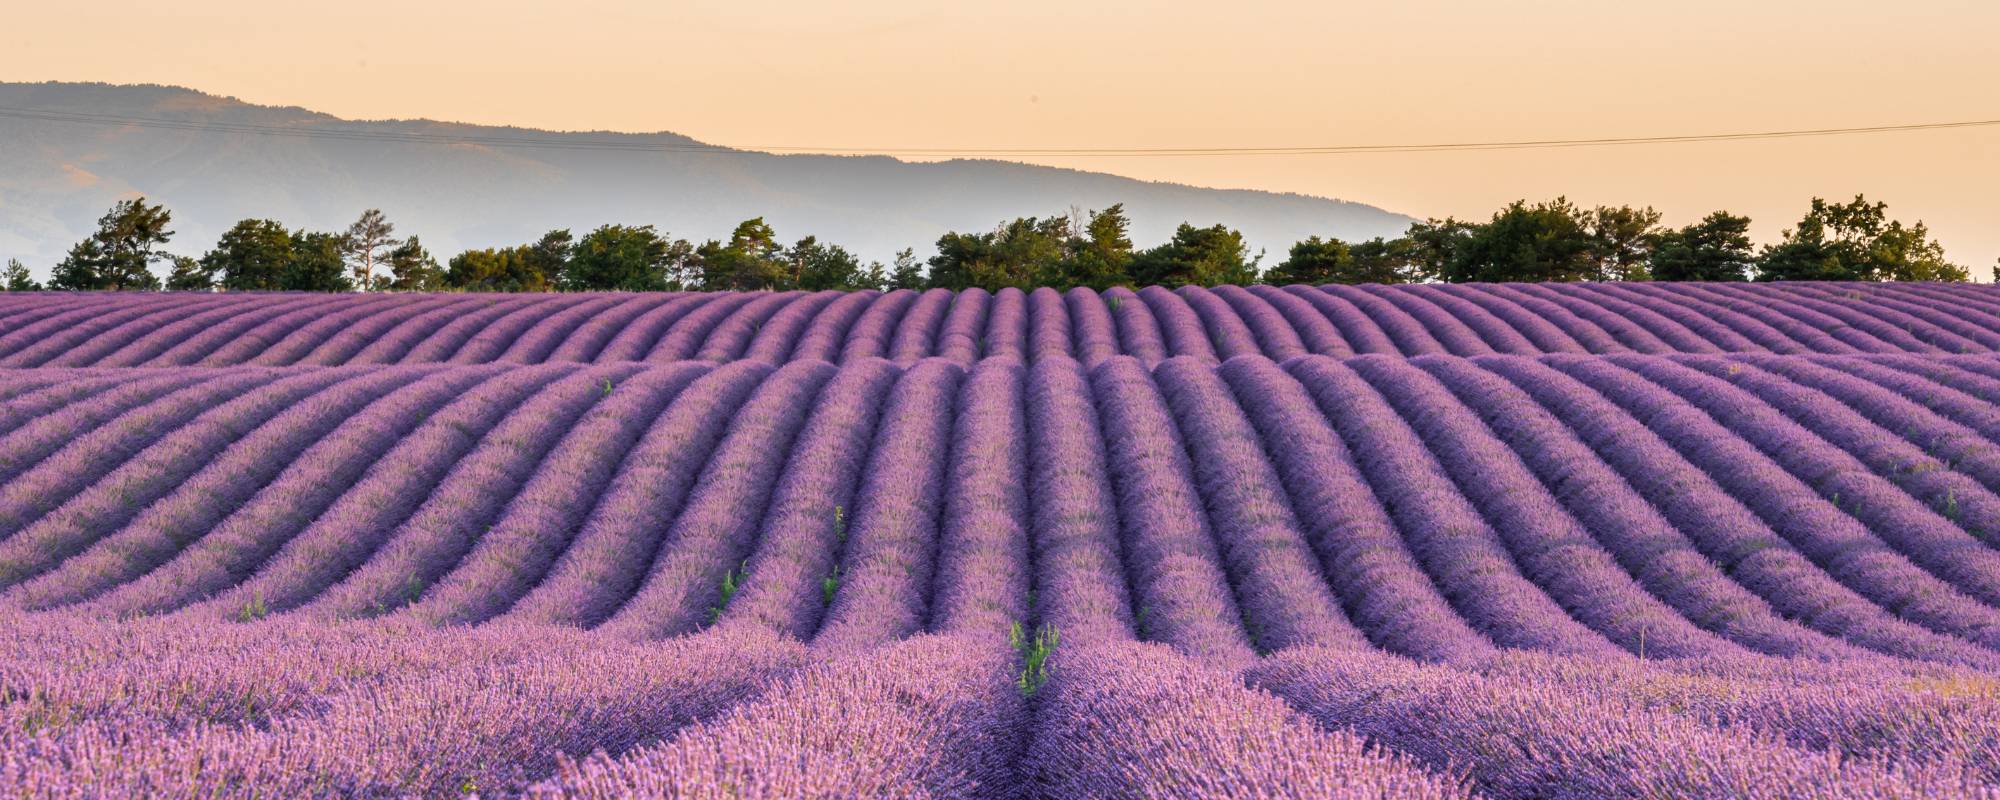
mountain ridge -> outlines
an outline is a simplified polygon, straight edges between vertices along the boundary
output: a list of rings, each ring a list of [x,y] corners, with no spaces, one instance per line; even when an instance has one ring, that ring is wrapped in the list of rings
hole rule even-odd
[[[142,194],[174,211],[176,236],[167,250],[196,256],[238,218],[273,218],[295,227],[341,229],[366,207],[382,208],[403,235],[418,234],[441,259],[463,248],[517,244],[555,227],[585,230],[604,223],[652,224],[674,236],[698,240],[723,237],[740,220],[763,215],[786,241],[810,235],[845,245],[865,258],[887,261],[898,248],[915,247],[921,257],[945,230],[987,230],[1005,219],[1124,204],[1140,247],[1163,241],[1180,222],[1231,225],[1273,262],[1295,241],[1310,235],[1362,238],[1400,233],[1412,218],[1359,203],[1300,194],[1201,187],[990,159],[910,161],[884,156],[777,154],[715,146],[675,132],[561,131],[419,119],[350,120],[299,106],[264,106],[177,86],[0,82],[0,112],[98,114],[121,118],[86,124],[0,115],[0,258],[19,257],[41,276],[116,199]],[[607,137],[701,147],[700,151],[572,149],[336,138],[359,130],[376,136],[415,133],[489,137],[528,133],[574,144]],[[227,128],[248,125],[313,131],[305,136]]]

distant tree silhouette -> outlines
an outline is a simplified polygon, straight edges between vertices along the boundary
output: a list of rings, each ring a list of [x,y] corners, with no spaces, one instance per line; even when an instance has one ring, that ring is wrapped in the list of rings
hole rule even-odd
[[[168,257],[158,249],[170,240],[174,232],[167,229],[172,215],[163,205],[148,205],[144,197],[118,202],[99,220],[98,229],[91,237],[74,246],[53,272],[51,288],[66,290],[151,290],[160,288],[160,281],[148,268],[152,261]]]

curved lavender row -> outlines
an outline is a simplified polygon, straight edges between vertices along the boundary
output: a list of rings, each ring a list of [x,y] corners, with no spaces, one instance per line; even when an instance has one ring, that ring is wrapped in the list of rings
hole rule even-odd
[[[1207,513],[1194,481],[1188,454],[1171,414],[1150,375],[1131,357],[1120,357],[1091,370],[1091,384],[1102,426],[1109,474],[1118,498],[1118,516],[1123,528],[1123,553],[1139,607],[1135,620],[1143,639],[1165,642],[1192,658],[1237,667],[1255,658],[1254,645],[1226,575]]]
[[[1493,645],[1457,614],[1414,559],[1356,465],[1353,456],[1297,381],[1269,360],[1235,358],[1220,368],[1248,419],[1259,431],[1283,485],[1335,591],[1341,595],[1347,614],[1379,647],[1426,660],[1467,661],[1493,652]]]
[[[1938,314],[1958,321],[1960,327],[1953,329],[1965,336],[1964,326],[1986,331],[2000,322],[2000,304],[1994,303],[1990,297],[1981,297],[1978,293],[1957,291],[1927,284],[1893,285],[1885,288],[1884,294],[1922,308],[1934,310]]]
[[[1694,625],[1639,584],[1546,489],[1520,459],[1434,377],[1406,361],[1364,356],[1349,364],[1380,392],[1424,441],[1464,495],[1490,523],[1501,544],[1524,575],[1558,601],[1570,615],[1631,652],[1681,657],[1743,653],[1738,647]]]
[[[1508,445],[1577,523],[1650,593],[1671,605],[1680,618],[1761,653],[1829,659],[1865,656],[1857,648],[1778,617],[1764,600],[1735,582],[1568,429],[1522,389],[1470,362],[1421,358],[1414,363],[1440,381]],[[1651,654],[1669,655],[1669,648],[1655,648]]]
[[[1295,285],[1286,287],[1285,291],[1303,302],[1324,319],[1329,320],[1350,345],[1354,353],[1401,353],[1401,347],[1393,334],[1348,301],[1311,286]]]
[[[456,464],[513,410],[546,385],[572,370],[568,367],[544,366],[510,369],[468,390],[463,396],[431,414],[367,467],[367,471],[322,513],[310,520],[296,519],[289,525],[264,528],[247,519],[236,535],[197,543],[187,556],[211,592],[234,580],[238,569],[255,568],[253,574],[202,603],[207,613],[232,617],[245,608],[262,607],[274,612],[290,609],[307,602],[366,562],[384,540],[415,512]],[[259,553],[272,553],[268,558],[252,558]]]
[[[662,292],[636,295],[604,312],[594,314],[572,330],[548,355],[547,361],[587,363],[597,361],[600,354],[618,334],[634,324],[643,316],[682,297],[681,293]]]
[[[604,399],[603,383],[623,379],[641,368],[633,363],[576,369],[548,384],[487,433],[473,450],[460,460],[408,518],[360,565],[300,610],[323,617],[355,617],[379,615],[415,602],[500,519],[506,505],[535,474],[554,447],[579,418]]]
[[[579,328],[593,318],[614,313],[620,307],[634,301],[616,296],[602,298],[594,302],[577,303],[548,315],[514,337],[501,352],[488,358],[476,360],[500,363],[541,363],[555,360],[550,355]],[[461,352],[453,357],[460,363],[475,359],[468,352]]]
[[[772,295],[768,293],[741,293],[710,296],[691,296],[694,303],[685,314],[680,315],[653,340],[649,348],[634,359],[655,363],[691,359],[713,332],[744,308],[761,300],[768,301]],[[760,307],[771,308],[770,302],[766,302]]]
[[[1670,414],[1676,403],[1663,391],[1619,379],[1631,392],[1602,392],[1541,360],[1488,357],[1476,363],[1520,387],[1561,422],[1732,579],[1756,594],[1782,615],[1825,634],[1892,655],[1967,664],[1999,664],[1990,653],[1967,642],[1933,632],[1894,615],[1822,570],[1721,484],[1668,442],[1678,429],[1655,432],[1635,413]]]
[[[487,326],[499,323],[523,309],[529,308],[546,299],[532,295],[488,295],[477,298],[475,309],[454,309],[434,332],[419,340],[410,342],[394,356],[394,363],[447,363],[463,345]]]
[[[984,356],[982,343],[993,298],[983,289],[971,288],[957,294],[937,336],[936,355],[953,361],[968,369]]]
[[[1028,371],[1025,395],[1028,442],[1028,496],[1032,499],[1028,521],[1034,570],[1031,610],[1040,623],[1054,627],[1071,642],[1131,639],[1134,631],[1132,596],[1126,577],[1118,505],[1111,485],[1104,440],[1088,377],[1075,361],[1053,360],[1034,364]]]
[[[1073,321],[1076,359],[1086,365],[1093,365],[1120,353],[1117,325],[1110,308],[1103,296],[1086,288],[1078,287],[1063,293],[1067,316]]]
[[[1028,318],[1027,295],[1018,288],[1006,287],[994,293],[987,319],[987,325],[980,340],[982,357],[1010,357],[1025,362],[1027,358],[1027,332]]]
[[[789,356],[776,357],[771,363],[775,365],[791,360],[815,360],[833,362],[838,360],[842,344],[855,322],[872,306],[879,295],[872,291],[847,293],[817,314],[790,347]]]
[[[388,313],[373,315],[335,333],[299,359],[300,364],[331,365],[361,362],[358,357],[372,344],[391,335],[407,323],[435,311],[457,307],[463,301],[446,297],[420,299],[405,303]]]
[[[1039,286],[1027,295],[1027,311],[1026,356],[1037,361],[1044,358],[1069,358],[1074,354],[1070,319],[1062,295],[1052,288]]]
[[[837,362],[845,364],[867,358],[879,358],[887,356],[890,339],[901,318],[918,298],[920,293],[907,289],[899,289],[877,296],[849,327],[847,335],[840,344]]]
[[[1465,356],[1495,353],[1494,345],[1466,320],[1456,317],[1417,293],[1391,290],[1379,285],[1361,285],[1352,287],[1341,287],[1348,297],[1364,308],[1408,318],[1427,331],[1451,354]]]
[[[1253,286],[1242,293],[1256,298],[1278,313],[1297,338],[1304,353],[1344,357],[1354,355],[1355,349],[1341,330],[1303,299],[1284,290],[1269,286]],[[1240,295],[1233,291],[1223,295],[1235,302]],[[1376,328],[1373,335],[1380,337],[1380,331]]]
[[[1241,355],[1261,355],[1258,339],[1244,321],[1229,304],[1207,289],[1199,286],[1182,286],[1174,293],[1193,310],[1215,346],[1218,359],[1224,360]]]
[[[1030,796],[1057,798],[1462,798],[1471,796],[1458,782],[1426,771],[1405,758],[1381,753],[1350,732],[1321,730],[1266,692],[1243,687],[1233,674],[1195,663],[1157,644],[1111,643],[1060,650],[1051,658],[1048,683],[1038,692],[1035,736],[1024,759],[1023,780]]]
[[[1027,720],[1026,705],[1012,683],[1012,653],[1002,643],[926,635],[879,651],[853,654],[807,668],[756,700],[721,718],[684,731],[670,743],[635,750],[618,759],[597,755],[581,762],[565,759],[555,775],[528,793],[533,798],[801,797],[942,798],[1007,798],[1017,795],[1013,767]]]
[[[33,795],[82,789],[92,794],[224,797],[448,797],[476,791],[515,796],[555,769],[559,760],[600,750],[623,751],[725,711],[774,682],[803,659],[797,644],[749,634],[642,645],[606,642],[586,634],[520,629],[505,632],[510,638],[535,642],[552,654],[376,682],[336,696],[314,714],[279,719],[266,730],[201,725],[181,733],[136,726],[90,725],[56,739],[30,742],[0,766],[0,778]]]
[[[1645,310],[1621,300],[1608,302],[1604,292],[1593,297],[1594,303],[1578,303],[1572,298],[1561,296],[1550,297],[1519,291],[1519,287],[1495,285],[1478,294],[1488,298],[1488,302],[1504,304],[1517,308],[1530,319],[1545,323],[1557,329],[1581,346],[1584,352],[1595,353],[1625,352],[1635,350],[1620,333],[1638,328],[1628,317],[1644,314],[1672,325],[1671,321],[1656,312]],[[1606,310],[1613,303],[1629,306],[1637,313],[1611,313]],[[1716,347],[1712,343],[1690,336],[1690,340],[1707,349]],[[1648,340],[1656,345],[1663,344],[1656,336]]]
[[[1383,499],[1410,549],[1459,614],[1493,642],[1502,646],[1610,656],[1623,655],[1614,643],[1574,619],[1543,590],[1522,575],[1488,523],[1458,489],[1439,462],[1381,394],[1349,366],[1323,357],[1307,357],[1286,363],[1287,371],[1305,387],[1354,455],[1376,496]]]
[[[855,488],[864,478],[879,420],[888,412],[883,405],[903,373],[888,362],[873,358],[839,370],[820,393],[779,476],[770,501],[756,513],[761,520],[756,547],[742,570],[741,588],[721,617],[726,623],[753,622],[800,640],[810,639],[820,622],[828,602],[826,586],[838,584],[837,562],[856,514]]]
[[[397,364],[411,351],[425,342],[434,334],[459,321],[462,316],[482,314],[496,303],[495,299],[489,296],[465,295],[434,304],[424,304],[414,310],[413,314],[374,334],[355,341],[350,335],[361,329],[373,328],[372,323],[345,330],[328,339],[310,357],[315,358],[354,346],[359,346],[348,358],[349,363],[372,364]]]
[[[644,312],[619,329],[599,350],[594,361],[602,362],[644,360],[655,344],[683,317],[708,302],[710,298],[697,294],[682,294],[673,296],[663,303]]]
[[[1689,719],[1643,711],[1584,693],[1344,651],[1306,649],[1282,653],[1246,673],[1248,684],[1273,692],[1326,728],[1350,731],[1439,769],[1465,768],[1482,795],[1497,798],[1579,797],[1900,798],[1995,796],[1996,790],[1959,769],[1901,769],[1796,750],[1737,732],[1707,728]]]
[[[1583,293],[1556,286],[1495,284],[1487,288],[1490,294],[1514,300],[1558,323],[1571,323],[1567,329],[1578,332],[1579,338],[1593,330],[1599,337],[1608,337],[1617,345],[1592,348],[1593,353],[1627,352],[1653,353],[1674,351],[1711,352],[1721,346],[1716,342],[1731,339],[1750,349],[1758,345],[1716,322],[1694,315],[1675,305],[1621,294],[1623,284],[1606,284],[1601,291]]]
[[[1989,351],[2000,344],[2000,335],[1953,314],[1944,312],[1931,305],[1910,302],[1886,291],[1868,297],[1857,292],[1844,292],[1822,285],[1800,285],[1784,287],[1800,300],[1868,329],[1880,338],[1901,342],[1906,337],[1914,337],[1943,352]]]
[[[1735,443],[1752,445],[1768,459],[1749,463],[1774,465],[1789,474],[1775,483],[1785,491],[1787,521],[1812,525],[1812,534],[1833,552],[1876,551],[1885,556],[1879,563],[1903,576],[1905,588],[1916,588],[1963,609],[1954,624],[2000,637],[2000,609],[1977,607],[1957,600],[1966,596],[1993,605],[1997,596],[1991,562],[1975,556],[1983,546],[1943,517],[1940,511],[1925,506],[1822,437],[1787,418],[1771,401],[1799,415],[1853,416],[1853,412],[1825,395],[1813,399],[1808,392],[1785,392],[1767,385],[1752,391],[1763,371],[1745,364],[1710,365],[1719,376],[1678,359],[1618,363],[1707,412],[1734,435]],[[1942,555],[1935,550],[1946,548],[1961,552]],[[2000,638],[1984,639],[2000,645]]]
[[[949,443],[950,459],[946,480],[929,628],[930,632],[999,637],[1012,623],[1030,620],[1030,515],[1026,490],[1027,435],[1022,368],[1003,359],[978,363],[963,379],[956,400]]]
[[[741,358],[757,332],[767,320],[792,301],[810,295],[796,292],[769,293],[742,306],[718,323],[702,340],[698,350],[691,356],[682,356],[656,351],[653,360],[669,361],[687,357],[698,360],[722,362]]]
[[[113,329],[92,333],[89,327],[81,325],[6,359],[21,366],[56,367],[102,364],[136,343],[143,349],[147,338],[169,342],[178,341],[212,325],[220,324],[236,316],[252,311],[262,304],[250,298],[240,298],[236,301],[173,309],[173,321],[159,325],[145,318],[135,319]],[[42,350],[42,354],[33,354],[33,350]]]
[[[1457,316],[1480,319],[1477,329],[1501,352],[1516,353],[1567,352],[1591,352],[1590,348],[1557,323],[1529,311],[1519,302],[1492,292],[1448,292],[1435,285],[1416,285],[1408,290]],[[1563,323],[1603,335],[1595,326],[1581,325],[1579,320],[1551,304],[1546,304]],[[1612,344],[1607,337],[1592,340],[1598,344],[1608,346]]]
[[[631,449],[579,529],[536,586],[509,609],[505,617],[536,623],[591,627],[611,615],[638,586],[665,533],[728,428],[727,421],[774,368],[755,362],[739,362],[716,367],[681,392]]]
[[[171,319],[181,312],[176,306],[134,304],[110,309],[83,307],[53,315],[0,336],[0,364],[11,367],[32,366],[48,358],[48,352],[57,345],[68,346],[72,343],[85,341],[93,334],[115,329],[122,324],[136,320],[167,318]],[[197,311],[231,302],[246,302],[240,298],[232,300],[212,296],[188,301]]]
[[[1432,285],[1414,285],[1403,293],[1413,300],[1420,300],[1469,328],[1497,353],[1524,353],[1545,352],[1544,348],[1531,341],[1529,332],[1522,330],[1489,309],[1490,295],[1484,292],[1459,294],[1443,291]],[[1552,339],[1554,352],[1572,352],[1580,349],[1547,322],[1530,317],[1528,326],[1537,340]]]
[[[1866,352],[1876,343],[1874,339],[1823,320],[1816,324],[1781,314],[1764,314],[1767,304],[1764,298],[1752,303],[1732,294],[1708,291],[1703,285],[1655,286],[1633,286],[1631,290],[1666,298],[1700,313],[1714,315],[1732,327],[1749,335],[1768,331],[1793,342],[1804,352],[1843,354]],[[1856,346],[1857,340],[1867,346]]]
[[[281,296],[268,296],[264,307],[255,312],[243,314],[204,330],[183,341],[175,342],[138,365],[145,366],[235,365],[246,364],[265,349],[283,339],[294,330],[315,320],[367,302],[361,296],[333,298],[314,296],[304,298]]]
[[[47,571],[0,594],[0,598],[33,610],[75,603],[139,577],[206,532],[276,477],[300,451],[305,450],[370,403],[420,377],[415,369],[344,368],[323,377],[309,374],[270,384],[226,404],[166,436],[148,450],[102,478],[97,485],[0,546],[0,564],[8,563],[18,541],[48,564]]]
[[[1429,353],[1452,353],[1451,349],[1442,342],[1420,321],[1398,310],[1392,303],[1354,286],[1328,285],[1310,290],[1338,303],[1339,310],[1329,312],[1329,317],[1338,314],[1354,314],[1372,320],[1389,336],[1402,355],[1417,355]]]
[[[100,301],[94,294],[88,293],[52,297],[43,295],[26,293],[9,293],[6,311],[0,313],[0,335],[5,335],[48,318],[80,309],[90,308]]]
[[[40,419],[91,403],[98,396],[134,381],[158,381],[163,373],[143,371],[53,369],[0,372],[0,437],[4,437]]]
[[[604,397],[589,409],[563,436],[461,561],[404,613],[437,624],[478,623],[499,614],[537,585],[591,512],[593,506],[647,428],[682,391],[710,370],[706,364],[684,363],[647,370],[615,384],[607,378]]]
[[[407,307],[406,303],[382,303],[350,302],[332,309],[323,309],[321,314],[303,319],[304,323],[285,330],[281,336],[275,336],[244,363],[277,366],[296,364],[338,333],[353,326],[386,316],[394,317]],[[237,363],[233,361],[215,362],[222,350],[210,356],[206,363]],[[230,348],[238,347],[238,342],[232,341]]]
[[[1725,308],[1668,288],[1615,283],[1607,285],[1602,293],[1587,296],[1588,301],[1609,306],[1608,299],[1613,296],[1631,301],[1626,305],[1632,309],[1647,309],[1668,319],[1684,329],[1695,332],[1718,348],[1728,350],[1742,349],[1784,353],[1813,352],[1812,347],[1788,336],[1760,319],[1731,308]],[[1665,352],[1684,348],[1669,347],[1658,350],[1639,349],[1639,352]],[[1558,287],[1537,287],[1539,291],[1555,293]],[[1587,299],[1582,292],[1568,291],[1580,300]],[[1736,346],[1724,345],[1725,340],[1740,344]],[[1852,348],[1840,347],[1842,353]]]
[[[482,363],[500,360],[503,353],[516,344],[533,329],[560,314],[565,303],[559,302],[564,298],[543,296],[533,301],[516,306],[512,310],[481,328],[457,347],[443,360],[447,363],[461,364]],[[601,305],[606,298],[596,296],[584,302],[590,305]]]
[[[1258,350],[1267,358],[1281,360],[1308,354],[1304,340],[1282,313],[1261,296],[1236,286],[1219,286],[1212,290],[1212,294],[1227,303],[1232,314],[1240,318],[1256,338]]]
[[[1117,337],[1125,354],[1136,357],[1149,368],[1169,356],[1163,332],[1157,320],[1143,299],[1127,287],[1115,287],[1103,292],[1104,301],[1115,322]]]
[[[847,541],[841,546],[837,584],[812,644],[835,653],[880,645],[923,630],[927,623],[944,501],[943,496],[953,409],[964,370],[945,360],[925,360],[905,370],[889,396],[854,501],[854,513],[846,529]]]
[[[836,291],[821,291],[806,295],[795,302],[787,303],[752,333],[750,341],[741,354],[741,359],[776,364],[786,361],[822,311],[845,295]]]
[[[1791,444],[1780,461],[1796,472],[1819,476],[1815,489],[1840,497],[1843,510],[1852,498],[1850,513],[1915,562],[1990,605],[2000,604],[2000,553],[1990,548],[2000,545],[2000,498],[1969,476],[1936,459],[1909,440],[1937,442],[1954,433],[1931,425],[1936,418],[1894,413],[1909,410],[1913,405],[1861,379],[1802,364],[1795,368],[1773,363],[1768,371],[1757,361],[1732,360],[1727,364],[1705,359],[1681,362],[1742,387],[1810,432],[1814,438],[1785,437]],[[1898,417],[1880,425],[1856,409],[1885,412]]]
[[[887,358],[900,365],[906,366],[931,355],[940,329],[957,293],[944,289],[932,289],[923,292],[897,326],[891,337]]]
[[[762,512],[815,400],[837,370],[824,362],[795,362],[773,372],[730,419],[729,431],[701,472],[700,480],[669,528],[636,589],[602,625],[602,629],[627,638],[657,638],[689,632],[710,618],[710,609],[721,607],[723,579],[746,560],[754,547]]]
[[[1856,315],[1851,309],[1801,296],[1782,287],[1777,292],[1759,293],[1725,285],[1703,286],[1710,294],[1738,298],[1802,323],[1815,326],[1862,352],[1909,352],[1930,353],[1951,351],[1914,336],[1906,330],[1863,315]]]
[[[1606,362],[1558,359],[1551,363],[1634,413],[1676,450],[1700,468],[1790,544],[1813,560],[1815,568],[1906,619],[1940,632],[1987,644],[2000,644],[2000,630],[1989,622],[1996,613],[1934,578],[1889,549],[1863,527],[1757,449],[1708,416],[1687,397],[1647,379],[1658,374],[1696,397],[1726,384],[1664,361],[1651,364],[1636,364],[1637,371]]]
[[[471,663],[499,666],[532,654],[548,641],[545,637],[523,638],[497,628],[438,631],[383,624],[328,626],[287,623],[241,625],[210,620],[169,617],[111,623],[68,613],[0,613],[0,681],[13,692],[0,708],[0,762],[47,737],[63,747],[72,729],[99,727],[131,728],[167,735],[205,724],[219,728],[265,726],[285,718],[318,713],[336,696],[379,683],[447,673]]]
[[[2000,780],[2000,705],[1992,695],[1976,695],[1976,687],[1993,679],[1985,675],[1913,676],[1867,666],[1790,660],[1742,665],[1701,661],[1684,664],[1659,663],[1635,669],[1578,659],[1512,652],[1480,667],[1482,673],[1618,701],[1655,713],[1689,717],[1710,726],[1765,735],[1806,750],[1834,750],[1846,758],[1924,765],[1961,765],[1983,782]],[[1975,692],[1961,692],[1960,686],[1975,687]]]
[[[1923,429],[1923,450],[1937,460],[1971,476],[1990,490],[2000,491],[2000,451],[1993,442],[2000,439],[2000,407],[1976,396],[1983,390],[1988,397],[2000,397],[2000,381],[1969,374],[1945,360],[1896,358],[1889,360],[1809,361],[1814,369],[1833,369],[1887,390],[1894,396],[1877,398],[1857,405],[1883,426],[1900,430]],[[1766,361],[1752,362],[1796,380],[1812,371]],[[1973,530],[1974,535],[1984,535],[1984,530]]]
[[[311,383],[321,376],[262,369],[239,370],[161,385],[138,381],[98,397],[87,403],[44,418],[24,427],[0,442],[10,470],[0,488],[0,547],[13,543],[17,534],[159,440],[161,431],[172,431],[231,398],[270,383],[288,380]],[[139,403],[111,405],[106,401],[135,400],[125,390],[166,389]],[[10,584],[28,575],[12,569],[0,572],[0,583]],[[50,424],[70,433],[55,443],[47,440]],[[34,551],[18,553],[20,568],[35,561]],[[112,409],[125,412],[114,415],[92,413]]]
[[[1208,512],[1238,600],[1257,646],[1268,651],[1303,645],[1368,647],[1367,638],[1347,620],[1304,540],[1301,525],[1253,427],[1216,372],[1188,358],[1174,358],[1154,370],[1154,377],[1186,445],[1195,480]]]
[[[284,471],[254,490],[255,494],[227,508],[211,508],[200,492],[186,497],[184,510],[168,505],[157,506],[163,514],[207,512],[218,516],[190,526],[159,524],[129,527],[117,536],[133,538],[129,552],[155,551],[146,559],[151,571],[105,590],[86,608],[118,615],[148,614],[178,608],[222,591],[248,576],[359,481],[366,470],[416,429],[420,422],[469,388],[498,374],[498,367],[420,370],[413,379],[340,423],[338,427],[283,462]]]
[[[1178,294],[1158,286],[1149,286],[1138,291],[1137,295],[1159,327],[1166,350],[1164,356],[1189,356],[1206,363],[1216,363],[1220,361],[1212,341],[1198,316]]]

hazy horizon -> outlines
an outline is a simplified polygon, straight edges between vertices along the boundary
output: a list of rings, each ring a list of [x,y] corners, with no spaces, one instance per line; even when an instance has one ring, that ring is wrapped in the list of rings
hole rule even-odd
[[[2000,116],[1987,100],[1999,70],[1990,48],[2000,9],[1983,3],[1912,0],[1885,16],[1875,2],[1690,3],[1643,9],[1561,0],[1508,9],[1464,1],[1377,5],[1250,1],[1216,14],[1191,2],[1074,4],[1033,0],[1004,7],[948,8],[908,1],[833,8],[783,1],[752,10],[706,1],[665,8],[624,0],[588,2],[561,16],[525,3],[430,2],[418,8],[361,0],[333,12],[230,0],[157,7],[115,0],[88,10],[40,4],[13,12],[0,40],[0,80],[155,83],[360,119],[421,118],[566,130],[669,131],[732,147],[810,146],[858,149],[1330,145],[1689,134],[1956,121]],[[1762,242],[1798,220],[1812,196],[1844,199],[1863,192],[1906,222],[1925,220],[1953,259],[1984,279],[2000,254],[1999,129],[1981,129],[1765,141],[1522,151],[1327,156],[1149,157],[1040,157],[1015,160],[1202,186],[1257,189],[1342,198],[1416,216],[1482,217],[1510,200],[1567,196],[1580,203],[1652,205],[1677,225],[1719,208],[1752,216]]]

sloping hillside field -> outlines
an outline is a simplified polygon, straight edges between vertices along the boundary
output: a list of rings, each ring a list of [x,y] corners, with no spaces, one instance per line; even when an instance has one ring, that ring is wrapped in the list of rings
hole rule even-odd
[[[2000,291],[1978,286],[1496,286],[682,295],[4,295],[0,314],[0,794],[39,797],[1741,797],[2000,797]]]

